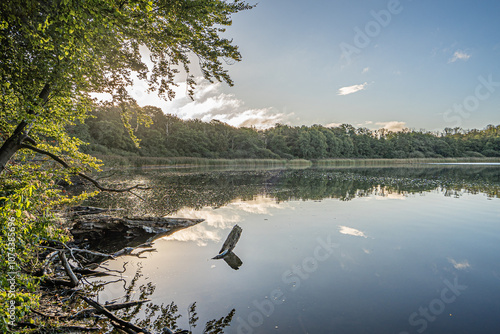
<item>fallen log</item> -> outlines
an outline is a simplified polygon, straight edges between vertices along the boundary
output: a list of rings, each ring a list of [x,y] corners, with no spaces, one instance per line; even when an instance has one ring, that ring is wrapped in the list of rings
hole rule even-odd
[[[202,219],[165,218],[161,217],[117,217],[106,215],[89,215],[76,217],[71,231],[76,243],[83,243],[88,244],[91,249],[98,249],[110,252],[117,251],[126,247],[132,247],[146,242],[150,242],[155,239],[175,232],[181,229],[195,225],[205,220]]]

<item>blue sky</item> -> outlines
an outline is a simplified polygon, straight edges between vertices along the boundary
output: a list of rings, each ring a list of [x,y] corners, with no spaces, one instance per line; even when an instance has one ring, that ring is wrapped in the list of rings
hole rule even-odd
[[[226,35],[239,45],[244,60],[228,67],[236,86],[201,84],[194,102],[185,97],[182,82],[179,88],[178,98],[171,102],[161,102],[140,92],[139,85],[135,91],[140,104],[156,104],[166,112],[176,114],[184,118],[219,119],[233,125],[266,127],[278,122],[294,125],[313,124],[333,125],[344,123],[376,129],[383,127],[394,129],[405,127],[417,129],[440,130],[446,127],[482,128],[489,124],[500,124],[500,1],[366,0],[301,1],[293,0],[261,0],[256,8],[235,15]]]

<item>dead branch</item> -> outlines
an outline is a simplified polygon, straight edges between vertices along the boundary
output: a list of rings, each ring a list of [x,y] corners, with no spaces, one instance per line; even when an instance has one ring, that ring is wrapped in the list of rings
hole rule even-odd
[[[123,269],[122,271],[114,269],[110,269],[106,267],[101,264],[98,264],[97,267],[106,270],[108,272],[115,272],[121,274],[125,273],[126,269],[126,265],[128,264],[128,261],[122,264]]]
[[[91,177],[81,172],[74,172],[75,175],[77,175],[90,182],[97,188],[102,191],[111,192],[121,193],[126,192],[130,192],[134,189],[146,190],[151,189],[140,184],[128,188],[120,189],[108,188],[101,185],[98,181]],[[72,167],[58,156],[52,153],[45,150],[40,149],[34,146],[25,144],[21,144],[20,147],[22,149],[28,149],[41,154],[48,156],[68,170]],[[131,193],[137,196],[137,194]]]
[[[42,270],[44,275],[46,275],[48,274],[50,269],[49,266],[53,260],[54,260],[58,253],[58,250],[55,250],[47,255],[42,266]]]
[[[151,334],[150,332],[146,330],[136,326],[116,316],[105,308],[105,307],[91,299],[85,296],[81,296],[82,299],[97,310],[98,313],[102,314],[110,319],[114,327],[121,329],[127,332],[127,333],[136,334],[138,333]]]
[[[142,304],[150,301],[150,299],[146,299],[144,300],[132,301],[124,303],[117,304],[105,305],[103,307],[110,311],[120,310],[121,309],[128,308]],[[61,317],[61,318],[65,318],[69,320],[77,320],[88,317],[96,313],[98,311],[94,308],[88,308],[83,310],[82,310],[73,315],[65,317]]]
[[[108,254],[95,251],[86,250],[86,249],[71,248],[71,249],[73,252],[84,253],[99,257],[110,258],[108,259],[112,259],[116,256]]]
[[[71,281],[72,285],[69,286],[72,288],[77,287],[79,283],[79,279],[76,276],[72,270],[72,269],[68,262],[64,253],[65,252],[60,251],[59,253],[59,257]]]

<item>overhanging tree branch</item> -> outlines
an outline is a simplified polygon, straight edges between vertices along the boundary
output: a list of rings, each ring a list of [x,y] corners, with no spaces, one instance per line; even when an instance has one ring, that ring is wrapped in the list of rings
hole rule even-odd
[[[130,191],[134,189],[144,190],[151,189],[148,187],[146,187],[140,184],[135,185],[131,187],[120,189],[110,188],[102,186],[98,181],[91,177],[81,172],[74,172],[75,175],[77,175],[90,182],[97,188],[102,191],[111,192],[121,193],[126,192],[130,192],[136,196],[138,196]],[[68,170],[71,166],[61,158],[55,154],[42,149],[37,148],[37,147],[25,144],[21,144],[20,147],[22,149],[28,149],[41,154],[48,156]]]

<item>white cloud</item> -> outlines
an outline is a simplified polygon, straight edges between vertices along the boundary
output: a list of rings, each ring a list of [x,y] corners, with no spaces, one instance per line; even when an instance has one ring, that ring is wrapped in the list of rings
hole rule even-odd
[[[352,94],[365,89],[367,87],[368,83],[366,81],[365,83],[351,86],[343,87],[338,90],[338,95],[344,96],[347,95]]]
[[[364,69],[363,67],[362,74],[368,73],[366,72],[369,72],[370,68],[369,67],[365,67]]]
[[[395,132],[401,131],[407,127],[405,122],[397,121],[392,121],[388,122],[378,122],[374,124],[378,125],[381,128],[387,129],[387,130]]]
[[[456,60],[460,60],[467,61],[471,56],[471,55],[466,53],[466,52],[460,50],[456,50],[452,58],[449,59],[448,63],[452,63],[458,61]]]
[[[187,95],[187,86],[185,82],[178,83],[178,87],[174,87],[176,97],[171,101],[166,101],[160,98],[155,94],[151,94],[147,93],[147,87],[145,83],[138,80],[134,80],[134,86],[129,92],[137,101],[140,106],[151,105],[159,107],[167,114],[175,115],[184,120],[197,118],[203,121],[208,122],[215,119],[236,127],[246,126],[247,127],[254,126],[261,129],[270,127],[278,123],[282,123],[293,114],[287,114],[280,112],[272,107],[256,109],[246,107],[244,101],[231,94],[226,94],[221,91],[221,83],[212,83],[199,79],[192,101]]]

